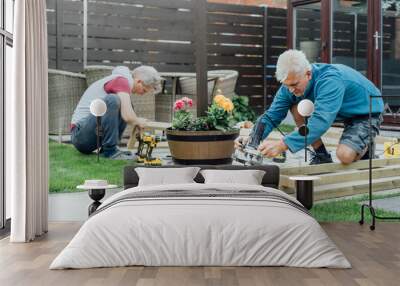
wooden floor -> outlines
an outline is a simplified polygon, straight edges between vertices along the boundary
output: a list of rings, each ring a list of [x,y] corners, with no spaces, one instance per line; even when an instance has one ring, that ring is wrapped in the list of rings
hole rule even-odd
[[[385,286],[400,285],[400,223],[379,223],[375,232],[369,230],[368,225],[360,226],[355,223],[345,223],[323,224],[324,229],[352,263],[353,268],[348,270],[332,269],[310,269],[279,267],[132,267],[82,270],[48,270],[48,266],[54,258],[62,249],[77,231],[80,225],[76,223],[52,223],[48,234],[35,242],[27,244],[10,244],[7,239],[0,241],[0,286],[35,285],[66,285],[70,286],[81,285],[165,285],[169,286],[188,285],[253,285],[257,286],[266,285],[358,285],[380,285]]]

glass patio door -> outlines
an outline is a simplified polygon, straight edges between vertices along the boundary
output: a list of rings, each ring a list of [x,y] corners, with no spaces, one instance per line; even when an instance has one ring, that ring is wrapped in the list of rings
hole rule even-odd
[[[382,70],[380,79],[382,94],[384,98],[386,109],[385,123],[392,126],[392,129],[400,130],[400,1],[398,1],[397,6],[393,3],[382,1],[381,6],[382,15],[381,20],[381,35],[379,48],[381,49],[381,70]]]
[[[289,19],[288,36],[289,48],[294,48],[303,51],[308,59],[311,63],[318,62],[330,62],[330,46],[329,21],[330,17],[329,13],[330,7],[329,9],[330,2],[325,0],[294,0],[289,2]]]
[[[366,76],[368,76],[368,52],[368,24],[372,24],[368,19],[368,0],[354,1],[346,1],[337,0],[333,1],[332,34],[332,63],[344,64],[357,70]]]
[[[385,125],[392,125],[396,129],[400,129],[400,15],[400,5],[389,1],[363,0],[334,0],[332,7],[333,13],[332,30],[332,63],[341,63],[350,66],[359,71],[372,81],[381,89],[385,104]]]
[[[382,40],[381,21],[381,5],[380,1],[374,0],[290,0],[289,5],[288,41],[289,48],[294,48],[303,50],[309,58],[311,62],[341,63],[352,67],[364,74],[378,86],[381,87],[381,44]]]
[[[377,87],[381,87],[381,55],[382,51],[381,46],[382,40],[380,0],[332,0],[332,43],[332,63],[338,63],[347,65],[359,71],[374,83]]]
[[[400,10],[400,1],[368,0],[290,0],[288,9],[288,47],[303,50],[311,62],[338,63],[348,65],[363,74],[382,90],[382,94],[386,105],[386,113],[392,116],[385,116],[385,124],[388,123],[400,130]]]
[[[300,50],[301,50],[305,53],[307,58],[311,63],[316,62],[321,62],[322,53],[321,36],[321,2],[316,2],[295,7],[294,10],[294,48]]]

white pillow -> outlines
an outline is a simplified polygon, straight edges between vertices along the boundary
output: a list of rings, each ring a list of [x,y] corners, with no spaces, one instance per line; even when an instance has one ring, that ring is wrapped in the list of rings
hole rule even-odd
[[[205,179],[205,183],[233,183],[240,184],[261,185],[265,172],[266,171],[260,170],[220,170],[206,169],[201,171],[200,172]]]
[[[194,179],[198,173],[200,169],[199,167],[193,167],[171,168],[148,168],[138,167],[134,169],[138,175],[139,179],[138,186],[158,185],[173,184],[195,183]]]

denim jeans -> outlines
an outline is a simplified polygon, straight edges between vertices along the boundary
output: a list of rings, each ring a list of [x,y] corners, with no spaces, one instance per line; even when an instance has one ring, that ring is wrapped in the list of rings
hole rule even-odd
[[[117,146],[126,127],[126,122],[122,119],[120,111],[120,100],[118,96],[113,94],[108,94],[104,100],[107,106],[107,112],[101,117],[102,135],[100,138],[100,144],[104,156],[109,157],[117,151]],[[76,124],[72,131],[71,138],[72,143],[78,151],[85,154],[89,154],[97,149],[96,122],[96,117],[91,114]]]

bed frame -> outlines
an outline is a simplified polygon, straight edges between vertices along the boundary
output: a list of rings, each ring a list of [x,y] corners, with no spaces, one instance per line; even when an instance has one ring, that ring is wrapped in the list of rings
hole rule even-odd
[[[232,165],[195,165],[201,169],[234,170],[262,170],[266,171],[266,172],[262,180],[262,185],[266,187],[270,187],[278,189],[280,172],[279,167],[275,165],[250,166]],[[135,170],[136,166],[126,166],[124,169],[124,189],[135,187],[138,185],[139,177]],[[161,166],[156,168],[174,168],[189,167],[186,165],[169,165],[165,166]],[[193,179],[198,183],[204,183],[204,179],[200,173]]]

